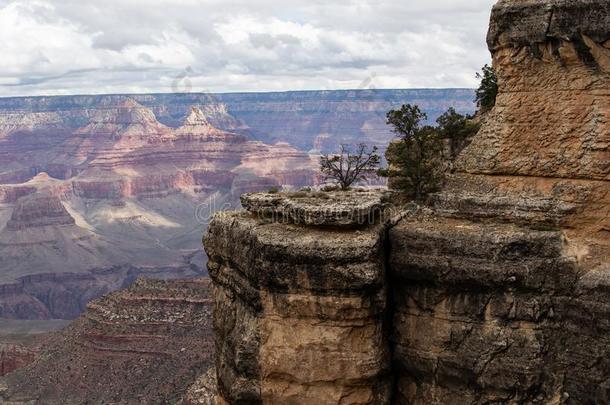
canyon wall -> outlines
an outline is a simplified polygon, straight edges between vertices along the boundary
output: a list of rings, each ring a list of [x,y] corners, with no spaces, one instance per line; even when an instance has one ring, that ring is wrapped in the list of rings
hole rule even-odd
[[[449,89],[445,90],[385,90],[271,93],[265,94],[205,94],[107,95],[7,98],[0,99],[0,318],[41,319],[56,318],[75,319],[91,299],[127,286],[139,276],[158,278],[185,278],[205,274],[205,255],[200,244],[201,233],[213,212],[239,206],[239,196],[243,193],[285,187],[289,189],[315,185],[318,181],[316,149],[331,151],[342,141],[363,142],[384,146],[393,135],[385,124],[385,111],[406,102],[418,102],[434,117],[452,105],[462,111],[473,111],[472,90]]]
[[[488,39],[499,81],[498,105],[484,117],[481,131],[459,157],[445,187],[423,206],[393,207],[382,195],[374,205],[366,193],[342,196],[351,208],[340,205],[340,196],[314,193],[244,195],[244,211],[215,217],[204,241],[214,286],[217,377],[220,403],[447,404],[480,403],[610,403],[610,165],[608,112],[610,8],[603,0],[501,0],[493,9]],[[363,257],[374,258],[375,266],[363,265]],[[362,241],[370,251],[363,256]],[[345,305],[346,294],[354,304]],[[349,365],[341,362],[349,354]]]
[[[85,126],[103,104],[115,104],[126,96],[152,111],[160,123],[173,128],[181,126],[193,106],[202,110],[212,125],[224,131],[242,134],[265,143],[287,142],[304,152],[317,147],[331,153],[340,142],[368,142],[384,147],[395,136],[385,122],[385,115],[390,109],[399,107],[405,103],[417,104],[428,113],[431,123],[451,106],[463,113],[474,112],[474,91],[470,89],[409,89],[399,90],[366,88],[359,90],[300,91],[269,93],[239,93],[219,94],[207,93],[107,95],[6,98],[0,98],[0,133],[2,129],[26,127],[32,131],[53,129],[54,136],[41,139],[42,144],[29,143],[33,147],[40,147],[56,140],[66,128],[76,129]],[[28,139],[39,141],[34,136]]]
[[[201,231],[212,211],[239,205],[238,196],[244,191],[263,190],[278,186],[299,187],[316,183],[316,163],[310,156],[285,143],[271,145],[214,127],[201,109],[193,106],[179,126],[173,128],[159,122],[152,110],[127,97],[101,98],[100,104],[90,109],[73,107],[70,113],[86,116],[82,123],[66,111],[46,112],[22,111],[0,114],[0,201],[0,318],[33,319],[75,319],[90,300],[127,286],[139,276],[155,278],[188,278],[204,274],[204,255],[199,242]],[[77,128],[70,128],[75,123],[84,124]],[[49,124],[57,120],[62,122],[56,126]]]

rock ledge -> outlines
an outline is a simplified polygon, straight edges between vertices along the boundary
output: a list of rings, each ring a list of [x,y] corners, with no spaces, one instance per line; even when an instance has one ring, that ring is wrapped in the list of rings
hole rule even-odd
[[[278,222],[292,223],[310,226],[323,226],[350,227],[366,225],[375,223],[382,213],[389,198],[389,191],[381,189],[372,190],[356,190],[344,192],[309,192],[303,191],[291,193],[251,193],[242,195],[241,200],[242,206],[248,211],[257,215],[261,218]]]

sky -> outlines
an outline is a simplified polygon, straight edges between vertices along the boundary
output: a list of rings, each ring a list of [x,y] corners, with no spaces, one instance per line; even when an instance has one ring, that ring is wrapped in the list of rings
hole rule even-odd
[[[485,39],[491,7],[495,0],[265,0],[0,0],[0,96],[122,93],[221,92],[309,90],[372,88],[436,88],[476,86],[475,74],[490,58]]]

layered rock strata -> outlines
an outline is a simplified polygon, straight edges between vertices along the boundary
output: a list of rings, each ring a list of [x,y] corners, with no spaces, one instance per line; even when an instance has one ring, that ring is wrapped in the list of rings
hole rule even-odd
[[[607,320],[610,314],[610,279],[607,268],[585,273],[564,235],[558,231],[528,229],[511,224],[483,223],[445,218],[428,214],[406,219],[390,230],[391,251],[390,262],[394,302],[392,345],[396,379],[395,403],[430,403],[449,404],[472,403],[608,403],[610,332]]]
[[[610,160],[607,91],[610,79],[605,53],[610,35],[610,8],[605,1],[500,1],[493,9],[488,40],[500,84],[496,107],[485,117],[481,131],[456,162],[456,171],[443,191],[431,199],[435,210],[429,215],[404,222],[391,230],[391,273],[395,280],[394,348],[398,377],[396,400],[406,403],[514,402],[541,403],[608,403],[610,332],[606,321],[610,305],[609,232]]]
[[[331,221],[335,228],[293,224],[294,217],[284,215],[285,223],[276,222],[280,212],[273,214],[271,205],[265,205],[264,212],[251,209],[265,198],[272,201],[273,195],[257,196],[250,195],[243,199],[252,211],[218,214],[211,223],[204,244],[209,257],[208,269],[214,284],[215,322],[218,387],[221,403],[240,404],[267,403],[301,404],[305,403],[342,404],[388,403],[391,387],[387,321],[387,292],[384,257],[384,235],[378,222],[367,224],[355,231],[346,229],[340,221]],[[319,211],[344,217],[346,205],[333,205],[333,198],[317,201]],[[313,202],[312,195],[284,196],[296,203],[300,198]],[[358,193],[343,197],[345,201],[357,201]]]
[[[38,353],[37,352],[19,344],[14,344],[0,343],[0,377],[5,375],[30,363],[34,360]]]
[[[560,230],[525,227],[509,223],[478,222],[447,217],[427,208],[404,212],[400,221],[349,230],[284,222],[285,217],[270,215],[268,205],[260,216],[257,212],[237,212],[216,216],[204,241],[210,258],[209,269],[214,284],[216,351],[220,398],[227,403],[438,404],[484,403],[608,403],[610,344],[610,276],[607,266],[587,271],[580,262],[573,246]],[[270,195],[246,196],[259,202]],[[323,208],[328,200],[319,197],[318,204]]]
[[[7,375],[0,382],[0,402],[46,404],[87,403],[146,404],[157,403],[210,404],[206,399],[215,395],[213,385],[199,379],[212,366],[213,344],[211,318],[212,307],[209,292],[209,280],[165,281],[140,279],[128,289],[104,297],[89,304],[86,313],[50,341],[34,362]]]
[[[467,205],[475,199],[493,198],[493,204],[503,204],[502,212],[519,207],[520,211],[531,211],[521,203],[527,198],[534,211],[545,211],[550,214],[543,220],[567,227],[577,227],[593,236],[607,239],[610,222],[608,216],[610,169],[610,43],[610,8],[606,1],[517,1],[503,0],[493,8],[488,41],[499,83],[499,92],[495,108],[487,116],[479,134],[456,162],[458,187],[449,187],[446,193],[454,206],[461,189]]]
[[[24,113],[9,119],[0,112],[0,184],[0,223],[0,318],[42,319],[56,317],[72,319],[82,313],[87,302],[104,294],[129,285],[139,274],[153,278],[184,278],[205,274],[204,263],[205,257],[200,245],[201,227],[206,225],[211,212],[230,206],[238,206],[240,193],[267,190],[272,187],[300,187],[316,183],[315,162],[309,155],[283,143],[268,145],[243,135],[224,131],[211,124],[213,112],[192,106],[181,123],[174,128],[161,123],[152,111],[130,97],[101,97],[96,108],[71,111],[81,117],[76,119],[63,110],[46,117],[78,124],[78,128],[57,125],[44,132],[45,114]]]

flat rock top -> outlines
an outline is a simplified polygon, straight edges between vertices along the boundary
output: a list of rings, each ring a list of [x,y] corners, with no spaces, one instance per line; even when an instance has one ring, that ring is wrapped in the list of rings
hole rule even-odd
[[[581,41],[582,35],[586,35],[598,43],[602,43],[610,38],[610,2],[606,0],[500,0],[493,8],[488,39],[488,44],[491,50],[507,45],[516,47],[543,43],[549,39],[559,39],[575,41]]]
[[[343,227],[370,225],[376,222],[389,198],[390,192],[383,189],[340,191],[329,192],[303,191],[291,193],[252,193],[242,195],[241,200],[242,205],[246,210],[263,218],[272,220],[276,222],[284,222],[314,226],[336,226]]]

